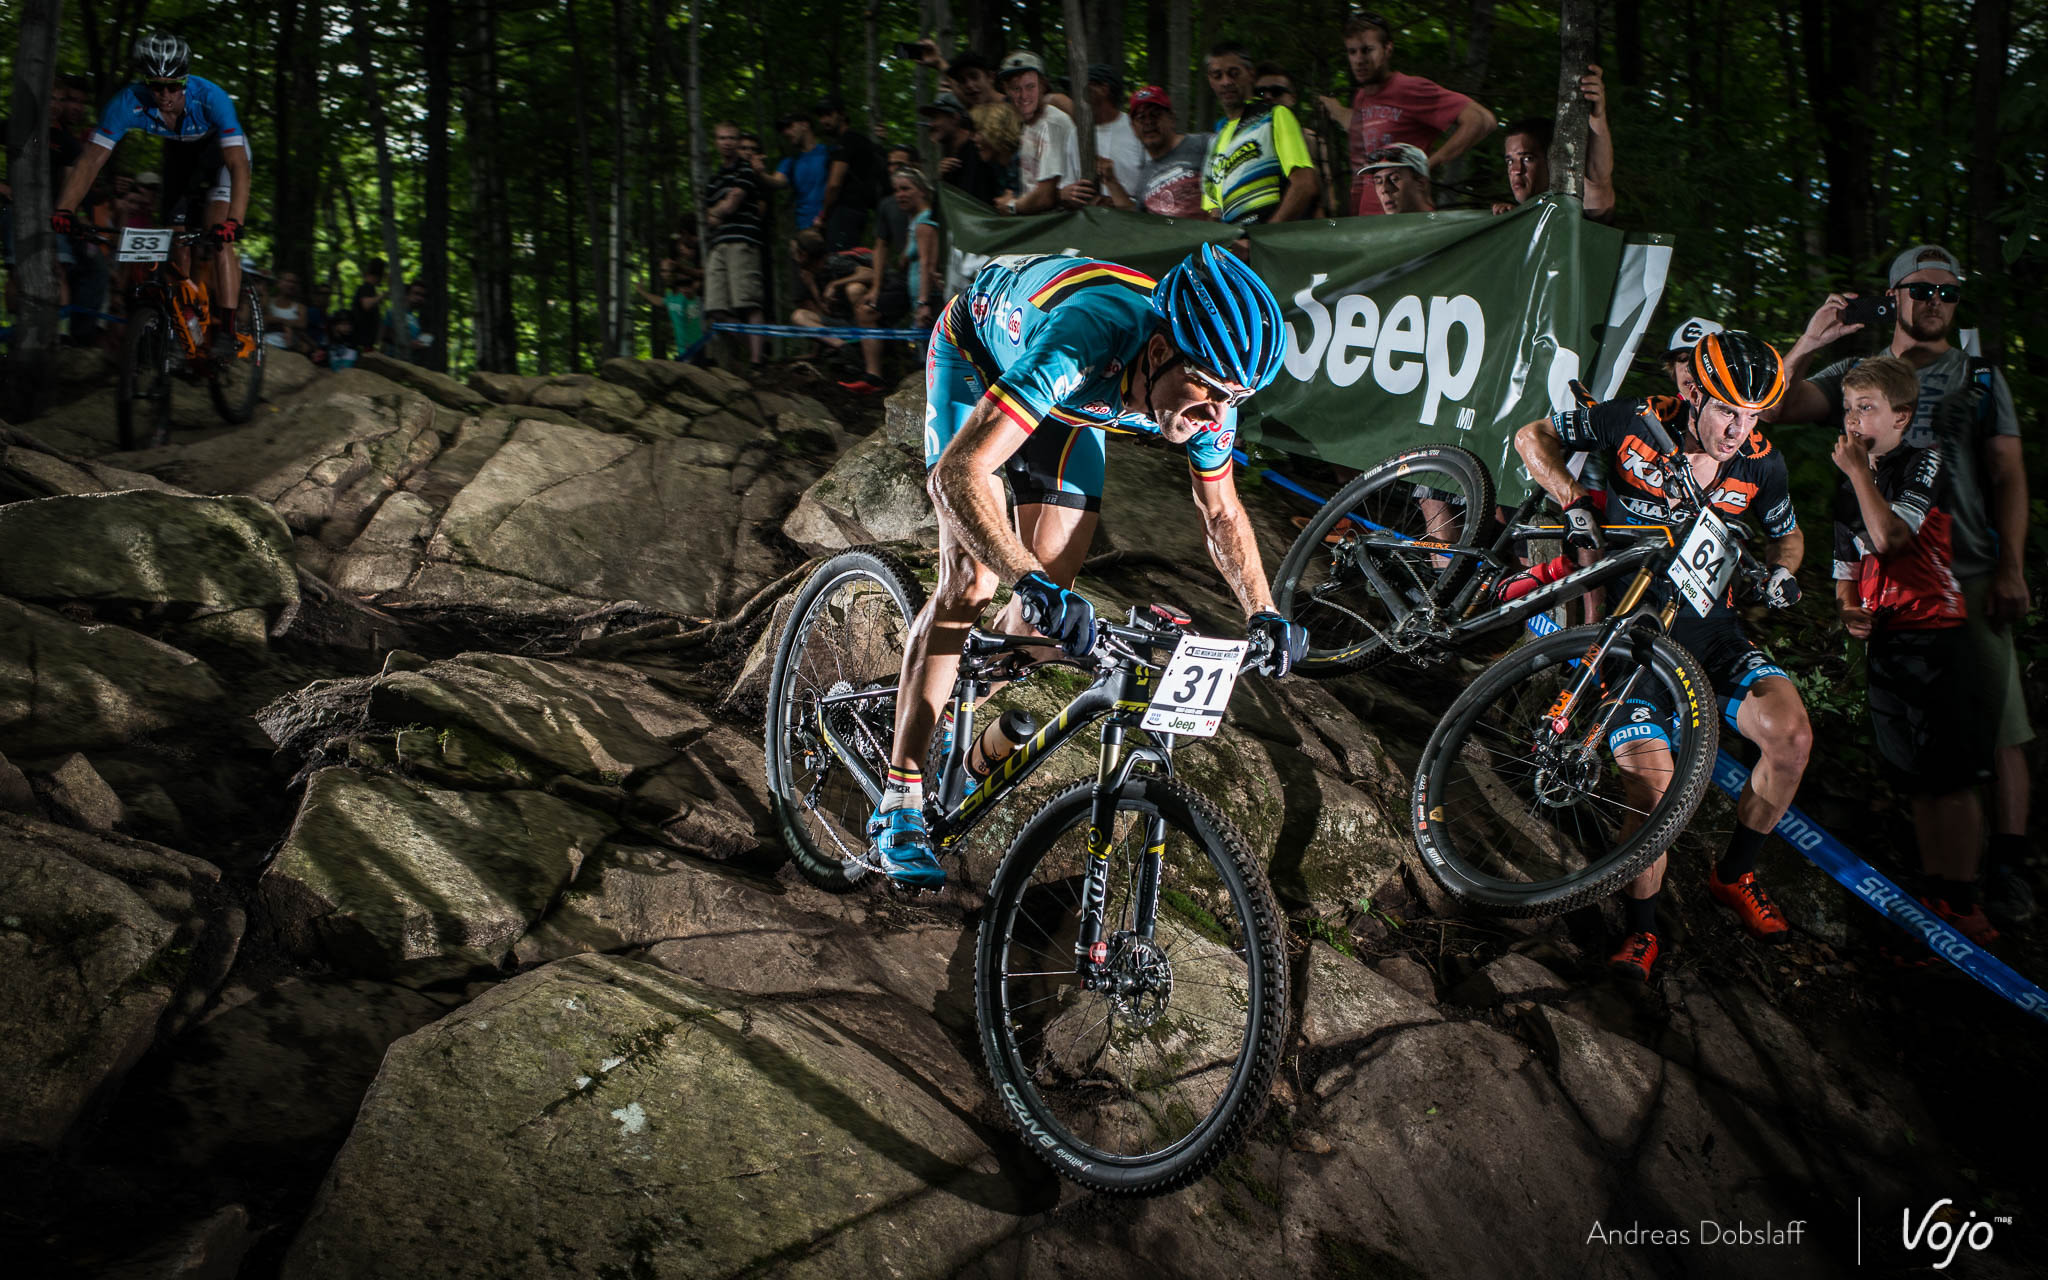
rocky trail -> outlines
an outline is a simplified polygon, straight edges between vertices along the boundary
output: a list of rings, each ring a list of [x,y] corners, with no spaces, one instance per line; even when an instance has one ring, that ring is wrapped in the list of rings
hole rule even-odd
[[[1946,969],[1894,966],[1902,942],[1781,844],[1765,854],[1798,933],[1775,955],[1747,943],[1692,887],[1727,813],[1710,803],[1678,857],[1676,951],[1650,990],[1622,990],[1599,975],[1615,917],[1594,907],[1554,921],[1460,917],[1416,865],[1404,814],[1413,757],[1463,671],[1242,685],[1227,731],[1176,758],[1259,849],[1289,916],[1294,1025],[1272,1107],[1245,1150],[1183,1194],[1132,1203],[1080,1193],[1026,1154],[991,1101],[974,1034],[972,952],[980,889],[1032,807],[1027,796],[989,820],[936,900],[818,892],[786,866],[765,796],[759,715],[778,606],[816,555],[876,542],[928,564],[918,379],[876,407],[787,378],[768,386],[673,362],[609,360],[596,375],[447,378],[376,357],[341,375],[272,352],[265,405],[247,427],[222,428],[202,396],[178,401],[172,445],[118,454],[102,372],[80,357],[68,405],[0,432],[0,1079],[0,1252],[11,1275],[129,1278],[906,1275],[1694,1276],[1852,1273],[1932,1265],[1900,1241],[1902,1206],[2011,1216],[1958,1274],[2025,1275],[2043,1254],[2036,1083],[2048,1059],[2037,1027]],[[1175,455],[1118,439],[1087,592],[1117,606],[1165,600],[1232,628]],[[1705,1222],[1805,1227],[1796,1244],[1699,1241]],[[1595,1226],[1685,1228],[1692,1244],[1588,1243]],[[1285,512],[1250,492],[1271,565],[1294,532]],[[1074,752],[1032,782],[1044,795],[1092,768]]]

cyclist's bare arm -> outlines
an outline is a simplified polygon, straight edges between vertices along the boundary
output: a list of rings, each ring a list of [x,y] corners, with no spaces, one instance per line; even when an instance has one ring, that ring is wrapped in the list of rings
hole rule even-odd
[[[1535,482],[1562,505],[1568,506],[1588,493],[1568,468],[1568,456],[1561,439],[1548,419],[1538,419],[1520,428],[1515,435],[1516,450]]]
[[[83,148],[80,157],[67,172],[64,184],[52,208],[53,212],[75,209],[89,191],[111,153],[110,149],[96,144],[89,144]]]
[[[987,481],[1026,442],[1029,434],[999,410],[994,401],[986,397],[975,407],[933,467],[927,485],[938,518],[978,562],[996,572],[1002,582],[1013,583],[1033,572],[1044,572],[1044,565],[1025,547],[1011,526],[1005,509]]]
[[[1780,566],[1795,572],[1803,562],[1804,550],[1804,531],[1796,526],[1785,535],[1767,540],[1761,558],[1766,565]]]
[[[1251,523],[1238,495],[1233,474],[1227,471],[1215,479],[1193,481],[1194,500],[1202,516],[1206,539],[1212,559],[1248,616],[1263,611],[1276,611]]]
[[[222,149],[223,162],[229,173],[231,182],[231,193],[227,217],[239,223],[245,219],[250,193],[252,172],[247,146],[229,146]]]

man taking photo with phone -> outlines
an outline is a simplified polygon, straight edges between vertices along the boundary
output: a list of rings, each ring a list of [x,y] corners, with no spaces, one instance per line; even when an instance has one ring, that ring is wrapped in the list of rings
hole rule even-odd
[[[2033,890],[2018,873],[2028,854],[2029,773],[2022,747],[2033,738],[2021,685],[2012,628],[2032,607],[2023,567],[2028,520],[2028,496],[2017,418],[2010,389],[1997,368],[1948,341],[1965,290],[1963,269],[1952,253],[1937,245],[1916,245],[1896,255],[1889,268],[1887,292],[1894,330],[1886,353],[1907,362],[1918,378],[1919,400],[1904,442],[1912,448],[1939,448],[1949,479],[1954,574],[1962,590],[1973,657],[2005,689],[1993,731],[1995,804],[1982,883],[1986,910],[2002,924],[2021,924],[2034,913]],[[1844,375],[1863,359],[1848,357],[1803,380],[1797,377],[1818,350],[1877,319],[1867,298],[1835,292],[1817,310],[1786,358],[1789,385],[1776,421],[1842,423]]]

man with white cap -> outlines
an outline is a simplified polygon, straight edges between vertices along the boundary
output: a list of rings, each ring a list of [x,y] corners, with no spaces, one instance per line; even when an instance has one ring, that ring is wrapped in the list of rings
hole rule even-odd
[[[1888,353],[1915,368],[1920,397],[1904,442],[1912,448],[1940,447],[1950,486],[1946,508],[1952,517],[1952,569],[1961,589],[1977,660],[2005,675],[2005,694],[1995,733],[1994,780],[1996,800],[1983,880],[1988,912],[2007,923],[2021,923],[2034,911],[2031,890],[2015,871],[2028,854],[2029,773],[2022,746],[2033,739],[2010,626],[2024,617],[2032,604],[2023,565],[2028,522],[2028,498],[2018,421],[2010,389],[1998,369],[1949,342],[1966,275],[1956,257],[1942,246],[1922,243],[1900,252],[1889,266],[1887,289],[1897,309]],[[1852,356],[1789,386],[1778,421],[1839,423],[1843,410],[1842,377],[1860,361]],[[1843,312],[1853,293],[1830,293],[1787,356],[1788,377],[1796,379],[1816,351],[1865,326],[1845,322]]]
[[[1367,154],[1358,172],[1372,187],[1377,194],[1382,212],[1387,214],[1435,212],[1431,189],[1428,158],[1421,148],[1409,143],[1394,143]]]
[[[1015,50],[1003,59],[998,77],[1004,93],[1024,124],[1018,156],[1020,192],[1002,211],[1021,214],[1051,210],[1061,201],[1061,181],[1068,182],[1073,204],[1091,203],[1095,195],[1093,184],[1081,171],[1074,118],[1049,104],[1050,86],[1040,56],[1027,50]]]

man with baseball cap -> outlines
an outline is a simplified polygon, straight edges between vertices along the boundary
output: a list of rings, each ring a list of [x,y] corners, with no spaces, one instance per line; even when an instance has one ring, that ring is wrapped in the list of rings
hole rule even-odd
[[[1112,179],[1127,191],[1136,189],[1145,152],[1134,132],[1133,123],[1122,111],[1124,91],[1122,76],[1109,64],[1090,64],[1083,98],[1093,119],[1099,179]],[[1103,159],[1110,162],[1106,168],[1102,164]]]
[[[1673,331],[1662,357],[1662,362],[1672,378],[1680,399],[1690,399],[1694,379],[1692,364],[1693,348],[1700,339],[1712,334],[1725,332],[1725,327],[1719,323],[1702,317],[1691,317],[1684,321]]]
[[[1383,214],[1435,212],[1431,189],[1428,158],[1421,148],[1409,143],[1393,143],[1368,154],[1357,172],[1376,193]]]
[[[2018,421],[2010,389],[1998,369],[1949,342],[1966,277],[1958,260],[1942,246],[1921,243],[1901,251],[1890,264],[1886,286],[1897,310],[1887,352],[1915,369],[1921,393],[1904,442],[1914,448],[1939,447],[1950,487],[1943,506],[1951,515],[1952,569],[1962,591],[1975,660],[2004,677],[2005,691],[1995,731],[1994,780],[1996,800],[1982,881],[1987,912],[2004,923],[2021,923],[2033,913],[2032,891],[2016,870],[2026,857],[2030,783],[2023,745],[2032,740],[2011,627],[2025,616],[2032,604],[2023,564],[2028,522],[2028,498]],[[1789,385],[1779,421],[1840,423],[1843,407],[1842,378],[1861,358],[1846,358],[1801,381],[1796,376],[1819,349],[1865,326],[1845,323],[1842,312],[1854,293],[1830,293],[1787,356]]]
[[[1131,95],[1128,114],[1135,135],[1144,152],[1136,184],[1127,188],[1120,183],[1110,186],[1111,201],[1115,206],[1174,218],[1207,219],[1212,216],[1202,208],[1202,175],[1210,134],[1181,134],[1177,127],[1171,100],[1162,86],[1148,85]]]
[[[1023,123],[1018,159],[1020,191],[1004,211],[1021,214],[1052,210],[1061,200],[1063,180],[1072,199],[1087,204],[1094,198],[1094,185],[1080,171],[1078,148],[1073,118],[1049,104],[1050,87],[1041,58],[1027,50],[1013,50],[1002,62],[998,76],[1003,91]]]
[[[993,203],[1001,189],[1002,173],[983,158],[973,139],[965,104],[952,92],[942,92],[930,103],[919,108],[920,126],[929,130],[931,138],[940,155],[939,170],[943,181],[986,203]]]

